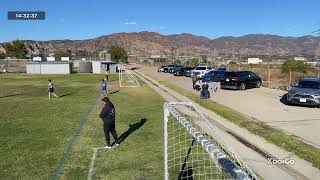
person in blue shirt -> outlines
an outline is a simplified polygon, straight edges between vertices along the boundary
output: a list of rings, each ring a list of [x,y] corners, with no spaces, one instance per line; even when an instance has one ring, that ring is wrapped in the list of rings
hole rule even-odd
[[[107,94],[107,82],[103,79],[102,78],[101,86],[102,96],[106,96]]]

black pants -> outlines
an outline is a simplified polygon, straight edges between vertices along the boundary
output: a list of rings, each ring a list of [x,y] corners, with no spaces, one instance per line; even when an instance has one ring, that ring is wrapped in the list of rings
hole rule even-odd
[[[110,145],[110,138],[109,134],[111,133],[115,141],[116,144],[118,142],[117,133],[115,129],[115,123],[104,123],[104,130],[106,142],[109,147]]]

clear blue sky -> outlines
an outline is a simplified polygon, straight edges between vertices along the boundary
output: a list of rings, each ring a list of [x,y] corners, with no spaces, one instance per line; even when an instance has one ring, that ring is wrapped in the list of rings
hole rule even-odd
[[[198,35],[202,35],[212,38],[223,36],[239,36],[252,33],[262,33],[275,34],[289,36],[299,36],[309,34],[313,31],[320,29],[320,0],[206,0],[1,0],[0,7],[0,42],[9,41],[17,39],[49,40],[54,39],[85,39],[118,32],[154,31],[163,34],[191,33]],[[7,11],[13,11],[15,10],[36,10],[45,11],[47,16],[45,21],[7,21]]]

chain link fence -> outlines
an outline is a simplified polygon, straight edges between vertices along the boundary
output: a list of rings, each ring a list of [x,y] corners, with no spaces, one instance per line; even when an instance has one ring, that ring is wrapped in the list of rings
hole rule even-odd
[[[2,74],[9,73],[14,73],[18,74],[22,73],[26,73],[26,67],[27,59],[0,59],[0,70]]]
[[[317,66],[313,66],[304,73],[298,72],[291,72],[291,76],[289,72],[283,72],[280,64],[270,64],[270,82],[268,77],[269,75],[268,65],[266,64],[258,64],[256,65],[243,65],[239,67],[238,65],[230,65],[227,67],[231,70],[246,70],[251,71],[255,73],[261,77],[263,82],[261,86],[268,87],[274,89],[288,90],[290,86],[293,86],[300,78],[305,77],[319,77],[320,70]]]

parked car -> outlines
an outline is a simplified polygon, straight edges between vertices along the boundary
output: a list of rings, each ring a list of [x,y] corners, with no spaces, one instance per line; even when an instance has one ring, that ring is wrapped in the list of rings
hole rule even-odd
[[[185,67],[185,72],[184,76],[189,77],[191,77],[192,71],[197,67]]]
[[[233,71],[229,72],[225,72],[222,78],[221,79],[221,84],[220,82],[221,88],[222,89],[237,89],[244,90],[248,88],[260,88],[262,81],[260,77],[254,73],[250,71]]]
[[[170,64],[172,65],[169,65],[165,67],[164,68],[164,72],[167,73],[171,70],[170,69],[176,66],[175,64]]]
[[[220,82],[222,77],[226,71],[228,69],[224,68],[219,68],[219,69],[214,71],[210,71],[205,74],[202,79],[204,81],[209,81]]]
[[[173,66],[173,67],[169,69],[169,73],[173,74],[173,72],[174,74],[176,70],[183,68],[183,66],[175,65],[177,66]]]
[[[287,96],[287,103],[289,104],[306,105],[319,106],[320,108],[320,79],[318,78],[302,78],[288,91]]]
[[[199,66],[197,67],[193,70],[191,75],[196,75],[200,80],[207,72],[212,71],[215,69],[209,66]]]
[[[182,67],[179,67],[175,70],[173,74],[175,75],[173,76],[184,76],[186,67],[180,66]]]
[[[164,68],[167,66],[161,66],[158,70],[158,72],[164,72]]]

